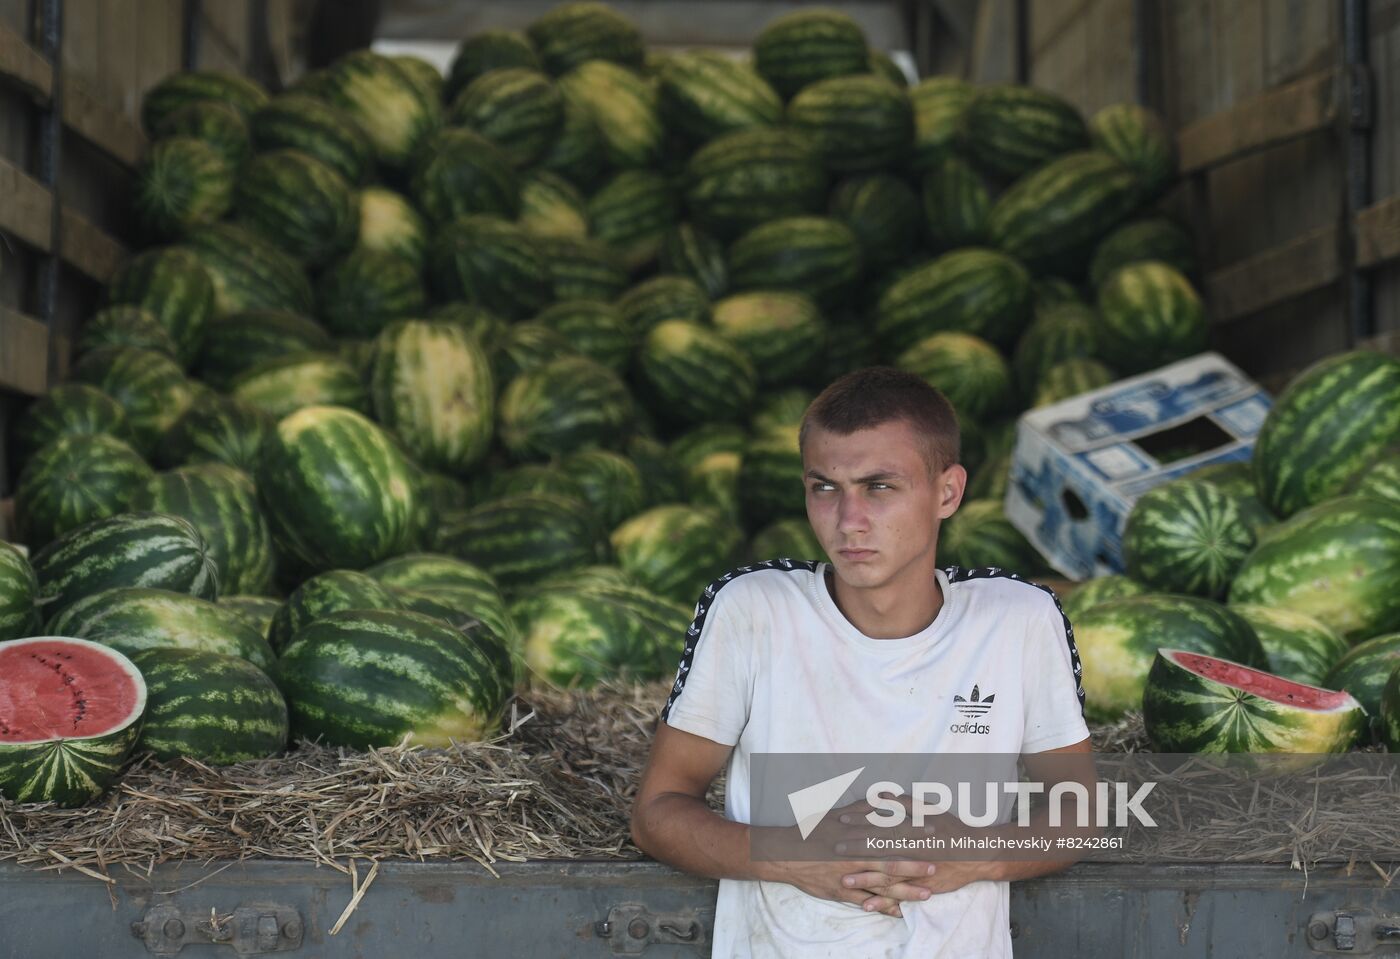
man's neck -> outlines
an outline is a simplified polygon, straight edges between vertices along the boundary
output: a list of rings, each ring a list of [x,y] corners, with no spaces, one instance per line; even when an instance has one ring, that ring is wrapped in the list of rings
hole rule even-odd
[[[847,585],[836,576],[832,567],[826,568],[827,584],[838,609],[863,635],[875,639],[893,639],[911,636],[923,630],[934,622],[944,602],[941,586],[933,570],[916,582],[906,582],[907,576],[874,590],[858,590]]]

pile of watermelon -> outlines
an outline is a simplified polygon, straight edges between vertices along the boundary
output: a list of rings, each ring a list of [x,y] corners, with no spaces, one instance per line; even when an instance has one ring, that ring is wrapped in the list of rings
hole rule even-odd
[[[1189,234],[1152,206],[1175,175],[1172,142],[1157,117],[1133,105],[1113,106],[1088,119],[1048,92],[935,77],[912,86],[846,15],[812,9],[781,16],[761,32],[747,61],[707,52],[649,53],[634,25],[600,2],[563,3],[521,32],[490,31],[465,39],[447,77],[415,58],[357,52],[273,95],[246,79],[213,71],[173,75],[149,91],[141,119],[153,143],[132,197],[144,245],[118,272],[76,344],[71,379],[32,405],[16,423],[18,533],[29,554],[0,550],[0,641],[47,636],[84,644],[71,683],[123,690],[125,708],[57,736],[0,715],[0,793],[83,802],[128,748],[219,763],[279,753],[297,735],[355,748],[489,736],[520,683],[665,677],[675,666],[693,600],[720,572],[748,559],[823,557],[806,521],[796,427],[814,393],[841,373],[882,361],[919,373],[956,402],[972,486],[940,553],[948,563],[1043,571],[1042,561],[1000,511],[1017,413],[1198,352],[1208,341]],[[19,670],[0,674],[0,703],[18,698]]]
[[[1333,752],[1376,739],[1400,751],[1400,359],[1366,350],[1327,357],[1302,373],[1281,394],[1263,425],[1251,461],[1210,467],[1149,491],[1136,502],[1123,533],[1126,575],[1099,578],[1081,585],[1065,602],[1083,661],[1088,710],[1110,721],[1141,707],[1149,736],[1161,751],[1250,751]]]

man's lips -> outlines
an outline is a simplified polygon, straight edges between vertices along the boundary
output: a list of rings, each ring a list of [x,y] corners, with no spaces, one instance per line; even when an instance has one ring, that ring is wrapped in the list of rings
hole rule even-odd
[[[877,551],[872,549],[850,548],[844,548],[837,551],[840,555],[848,559],[863,559],[873,556]]]

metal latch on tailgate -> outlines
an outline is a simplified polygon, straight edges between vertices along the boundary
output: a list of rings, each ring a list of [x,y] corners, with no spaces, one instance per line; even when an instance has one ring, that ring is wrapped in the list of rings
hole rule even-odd
[[[1307,934],[1310,947],[1317,953],[1337,955],[1400,955],[1400,916],[1377,914],[1366,908],[1358,908],[1315,913],[1309,920]]]
[[[142,940],[150,953],[158,957],[174,957],[185,945],[228,944],[239,955],[251,956],[292,951],[301,947],[304,932],[302,918],[297,910],[274,904],[257,904],[241,906],[228,913],[212,908],[207,911],[184,909],[168,903],[150,907],[140,921],[131,924],[133,936]]]
[[[611,941],[613,955],[640,955],[650,944],[703,945],[708,941],[709,929],[713,921],[713,913],[691,910],[678,913],[653,915],[642,904],[623,903],[611,908],[606,919],[594,923],[594,935]]]

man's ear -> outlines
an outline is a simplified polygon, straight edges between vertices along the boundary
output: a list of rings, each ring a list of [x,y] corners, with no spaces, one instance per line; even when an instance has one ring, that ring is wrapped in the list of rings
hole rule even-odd
[[[955,513],[962,501],[968,479],[967,470],[960,464],[954,464],[943,471],[936,480],[939,501],[937,514],[940,519],[947,519]]]

